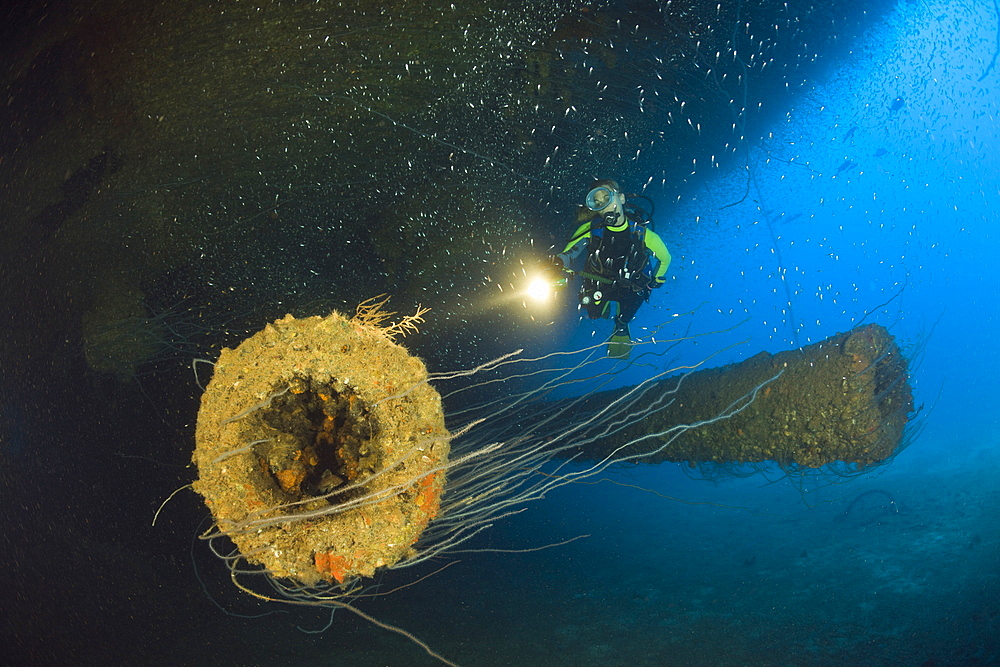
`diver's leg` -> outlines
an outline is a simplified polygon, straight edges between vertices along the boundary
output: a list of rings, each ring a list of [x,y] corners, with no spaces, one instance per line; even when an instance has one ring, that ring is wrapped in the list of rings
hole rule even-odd
[[[632,344],[628,325],[638,308],[638,304],[631,297],[633,293],[629,290],[626,294],[624,290],[616,295],[617,312],[615,319],[615,328],[608,342],[608,357],[626,361],[630,356]]]
[[[615,327],[611,337],[624,337],[630,339],[630,333],[627,320],[626,322],[620,312],[615,318]]]
[[[644,299],[642,294],[638,294],[631,290],[622,290],[618,295],[618,313],[615,318],[615,330],[612,336],[625,336],[630,338],[628,323],[633,319]]]

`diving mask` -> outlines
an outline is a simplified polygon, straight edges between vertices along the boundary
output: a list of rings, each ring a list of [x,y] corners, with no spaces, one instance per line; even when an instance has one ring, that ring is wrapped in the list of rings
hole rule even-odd
[[[593,189],[587,194],[585,202],[587,207],[592,211],[600,211],[606,208],[614,202],[614,198],[617,193],[615,190],[605,186],[601,186]]]

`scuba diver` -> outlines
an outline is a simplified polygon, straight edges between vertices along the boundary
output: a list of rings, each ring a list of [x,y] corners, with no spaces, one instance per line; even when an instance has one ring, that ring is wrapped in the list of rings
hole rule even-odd
[[[652,290],[663,286],[672,257],[658,234],[647,228],[651,220],[650,214],[629,201],[614,180],[599,180],[594,183],[577,215],[579,226],[562,251],[554,257],[562,266],[563,271],[584,278],[579,293],[580,305],[592,319],[609,317],[611,301],[618,304],[614,320],[615,328],[609,341],[608,356],[623,359],[628,357],[632,345],[628,325],[643,302],[648,300]],[[571,265],[587,249],[583,271],[573,271]]]

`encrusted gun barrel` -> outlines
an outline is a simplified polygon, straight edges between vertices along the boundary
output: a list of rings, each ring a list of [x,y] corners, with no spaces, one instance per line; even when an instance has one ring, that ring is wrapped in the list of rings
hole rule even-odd
[[[741,363],[690,373],[678,384],[678,378],[667,379],[644,391],[641,402],[633,405],[633,411],[641,416],[619,431],[582,449],[582,458],[601,459],[629,442],[628,454],[654,452],[638,460],[645,462],[676,461],[730,463],[776,462],[785,467],[816,468],[836,462],[855,464],[859,468],[882,462],[892,456],[903,443],[904,428],[912,412],[912,393],[908,378],[908,364],[891,334],[883,327],[872,323],[805,347],[776,354],[762,352]],[[675,426],[709,420],[745,405],[730,417],[687,430],[664,447],[666,440],[676,434]],[[586,403],[596,409],[626,392],[629,388],[591,395]],[[740,402],[759,387],[751,401]],[[664,407],[649,408],[660,401]]]
[[[249,563],[263,565],[274,577],[294,580],[311,587],[321,580],[344,582],[389,566],[413,554],[413,545],[438,510],[447,467],[450,435],[445,428],[439,394],[428,385],[425,365],[391,340],[393,329],[332,313],[329,317],[286,318],[273,322],[233,350],[223,349],[200,406],[193,459],[200,473],[193,488],[203,496],[217,524],[217,533],[229,536]]]

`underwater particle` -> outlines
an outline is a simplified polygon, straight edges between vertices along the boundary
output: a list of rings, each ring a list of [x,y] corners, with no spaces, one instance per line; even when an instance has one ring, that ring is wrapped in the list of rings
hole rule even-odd
[[[200,474],[193,488],[204,497],[220,532],[231,539],[248,562],[262,566],[270,576],[312,586],[324,581],[342,583],[371,575],[412,555],[413,545],[439,510],[450,444],[438,393],[427,384],[424,364],[392,341],[394,328],[358,316],[351,320],[335,312],[327,317],[294,318],[290,315],[271,324],[232,350],[223,350],[201,401],[193,459]]]

